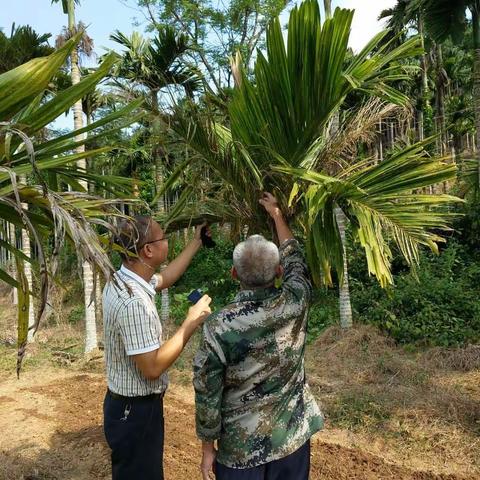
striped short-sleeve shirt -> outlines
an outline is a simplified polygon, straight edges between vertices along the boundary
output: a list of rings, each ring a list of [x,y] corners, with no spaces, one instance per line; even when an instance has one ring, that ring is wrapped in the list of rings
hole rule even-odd
[[[116,272],[116,281],[108,281],[103,293],[103,306],[105,357],[108,387],[112,392],[125,396],[143,396],[155,393],[163,393],[168,385],[168,378],[165,373],[155,380],[146,379],[131,356],[153,351],[161,347],[162,341],[162,327],[154,299],[155,295],[156,277],[149,283],[123,265],[120,270]]]

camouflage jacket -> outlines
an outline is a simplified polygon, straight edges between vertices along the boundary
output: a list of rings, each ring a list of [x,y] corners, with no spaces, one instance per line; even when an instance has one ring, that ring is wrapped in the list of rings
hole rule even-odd
[[[308,305],[311,295],[311,287],[305,262],[296,240],[288,240],[280,247],[281,261],[284,268],[282,287],[241,291],[231,304],[210,316],[204,324],[203,339],[194,361],[194,384],[196,399],[196,425],[198,437],[205,441],[218,440],[218,452],[217,459],[220,463],[233,468],[251,468],[284,457],[298,449],[316,432],[323,427],[323,418],[305,380],[304,359]]]

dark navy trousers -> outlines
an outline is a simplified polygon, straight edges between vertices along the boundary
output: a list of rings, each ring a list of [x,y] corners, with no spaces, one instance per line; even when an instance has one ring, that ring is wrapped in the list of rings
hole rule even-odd
[[[111,449],[112,473],[112,480],[163,480],[164,419],[163,412],[163,399],[158,397],[150,398],[121,399],[113,398],[108,391],[104,401],[104,431],[107,442]]]
[[[310,468],[310,439],[300,449],[285,457],[257,467],[242,469],[230,468],[216,462],[216,480],[308,480]]]

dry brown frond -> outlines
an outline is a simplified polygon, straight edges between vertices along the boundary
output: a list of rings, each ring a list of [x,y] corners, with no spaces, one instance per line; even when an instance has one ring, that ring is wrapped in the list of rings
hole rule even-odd
[[[81,31],[84,32],[78,45],[78,52],[81,59],[82,55],[84,57],[90,58],[95,56],[94,47],[94,40],[87,34],[86,29],[86,25],[80,21],[75,28],[71,30],[67,27],[64,26],[60,34],[56,38],[55,45],[57,49],[63,47],[67,41]]]
[[[322,171],[328,172],[329,175],[334,175],[339,171],[351,165],[358,157],[358,147],[360,144],[369,145],[373,144],[378,134],[378,127],[380,122],[393,119],[401,123],[405,122],[411,113],[409,109],[402,107],[376,99],[370,99],[359,108],[347,113],[346,119],[341,125],[337,132],[332,134],[326,141],[324,145],[320,150],[315,162],[314,167],[318,165],[322,165]]]

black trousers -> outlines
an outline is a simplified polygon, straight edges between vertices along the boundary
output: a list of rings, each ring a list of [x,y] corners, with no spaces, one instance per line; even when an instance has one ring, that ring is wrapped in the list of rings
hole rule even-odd
[[[310,440],[296,451],[285,457],[257,467],[242,469],[237,469],[228,467],[216,462],[216,480],[308,480],[310,468]]]
[[[111,449],[112,475],[112,480],[163,480],[164,419],[163,412],[163,399],[158,397],[150,398],[120,399],[114,398],[108,391],[104,401],[104,431],[107,442]]]

